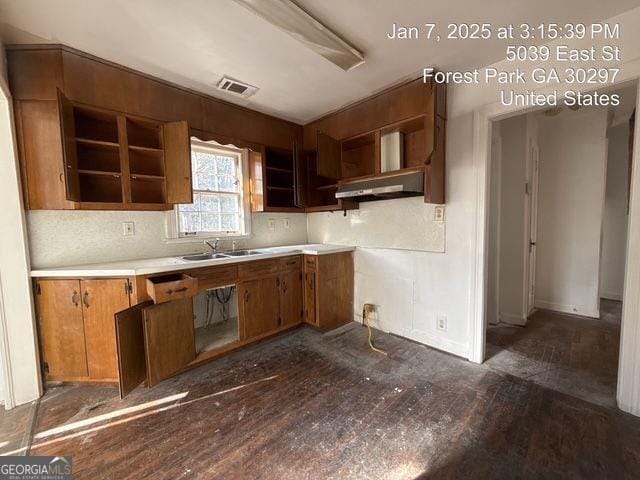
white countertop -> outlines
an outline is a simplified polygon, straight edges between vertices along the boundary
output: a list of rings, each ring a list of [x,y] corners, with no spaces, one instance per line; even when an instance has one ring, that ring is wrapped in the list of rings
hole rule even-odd
[[[31,277],[111,277],[144,275],[211,266],[281,257],[294,254],[321,255],[353,251],[356,247],[348,246],[321,244],[310,244],[306,245],[298,245],[252,249],[261,253],[252,255],[196,261],[183,260],[182,257],[166,257],[90,264],[32,270]]]

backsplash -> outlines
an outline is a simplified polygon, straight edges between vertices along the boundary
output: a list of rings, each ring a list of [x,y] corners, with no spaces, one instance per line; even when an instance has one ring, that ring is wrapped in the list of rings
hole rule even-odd
[[[424,203],[422,196],[381,201],[361,203],[360,209],[348,211],[345,216],[342,211],[313,213],[308,215],[308,238],[311,243],[329,243],[361,247],[394,249],[443,253],[445,249],[445,220],[435,220],[435,205]]]
[[[170,243],[166,241],[165,212],[105,211],[65,211],[35,210],[26,212],[31,263],[33,269],[142,258],[148,258],[189,254],[209,250],[201,241],[185,243]],[[307,243],[307,230],[306,215],[302,213],[254,213],[252,217],[252,229],[251,238],[237,241],[237,248],[253,248]],[[135,235],[123,236],[123,222],[134,222]],[[221,249],[231,249],[231,241],[221,241]],[[289,229],[285,228],[283,219],[289,219]],[[269,222],[272,218],[274,227],[269,229]]]

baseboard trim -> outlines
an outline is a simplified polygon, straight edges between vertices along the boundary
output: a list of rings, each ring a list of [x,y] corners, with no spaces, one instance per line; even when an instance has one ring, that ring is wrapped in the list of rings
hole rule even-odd
[[[535,307],[537,308],[575,315],[588,317],[593,318],[599,318],[600,316],[598,308],[597,310],[588,309],[574,305],[556,303],[543,300],[535,300]]]
[[[469,359],[470,352],[469,345],[440,337],[431,333],[417,330],[411,330],[395,331],[389,330],[380,326],[377,320],[371,319],[370,323],[372,327],[378,330],[411,340],[442,351],[451,354],[461,357],[465,359]],[[354,321],[363,325],[362,315],[354,314]]]
[[[520,315],[504,313],[500,313],[499,317],[501,323],[506,323],[512,325],[525,326],[527,322],[527,318]]]
[[[600,297],[603,299],[618,301],[622,301],[623,300],[623,296],[622,294],[607,292],[601,292]]]

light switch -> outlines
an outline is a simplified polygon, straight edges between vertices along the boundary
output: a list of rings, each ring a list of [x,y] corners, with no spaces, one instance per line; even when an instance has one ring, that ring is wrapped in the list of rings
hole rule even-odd
[[[269,218],[268,221],[268,230],[270,231],[274,231],[276,228],[276,222],[274,218]]]
[[[444,206],[436,206],[434,210],[434,220],[437,221],[444,221],[445,213]]]
[[[283,221],[283,225],[285,229],[289,229],[290,227],[290,222],[289,218],[284,218]]]
[[[135,229],[134,222],[123,222],[123,235],[126,236],[131,236],[135,235]]]

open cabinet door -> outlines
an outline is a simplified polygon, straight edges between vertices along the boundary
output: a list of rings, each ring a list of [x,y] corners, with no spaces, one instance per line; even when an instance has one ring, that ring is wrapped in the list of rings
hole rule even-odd
[[[134,306],[115,314],[115,323],[120,395],[123,398],[146,380],[147,376],[143,322],[143,310],[154,303],[149,301]]]
[[[172,376],[180,371],[196,358],[196,354],[193,309],[193,302],[192,298],[188,298],[152,305],[144,308],[143,313],[144,339],[146,354],[148,387],[151,387]]]
[[[307,160],[304,152],[295,141],[293,145],[294,165],[294,205],[299,208],[305,208],[307,205]]]
[[[66,199],[74,201],[81,201],[80,192],[77,153],[73,105],[58,88],[57,94],[58,96],[58,107],[60,119],[61,137],[64,163],[63,168],[65,179]]]
[[[340,180],[342,176],[341,159],[342,150],[341,143],[337,140],[328,135],[318,132],[317,137],[317,158],[316,156],[317,175],[327,178],[336,180]]]
[[[186,121],[164,123],[163,130],[164,156],[167,202],[171,204],[189,204],[193,203],[193,196],[191,174],[191,155],[189,131],[188,125]]]

